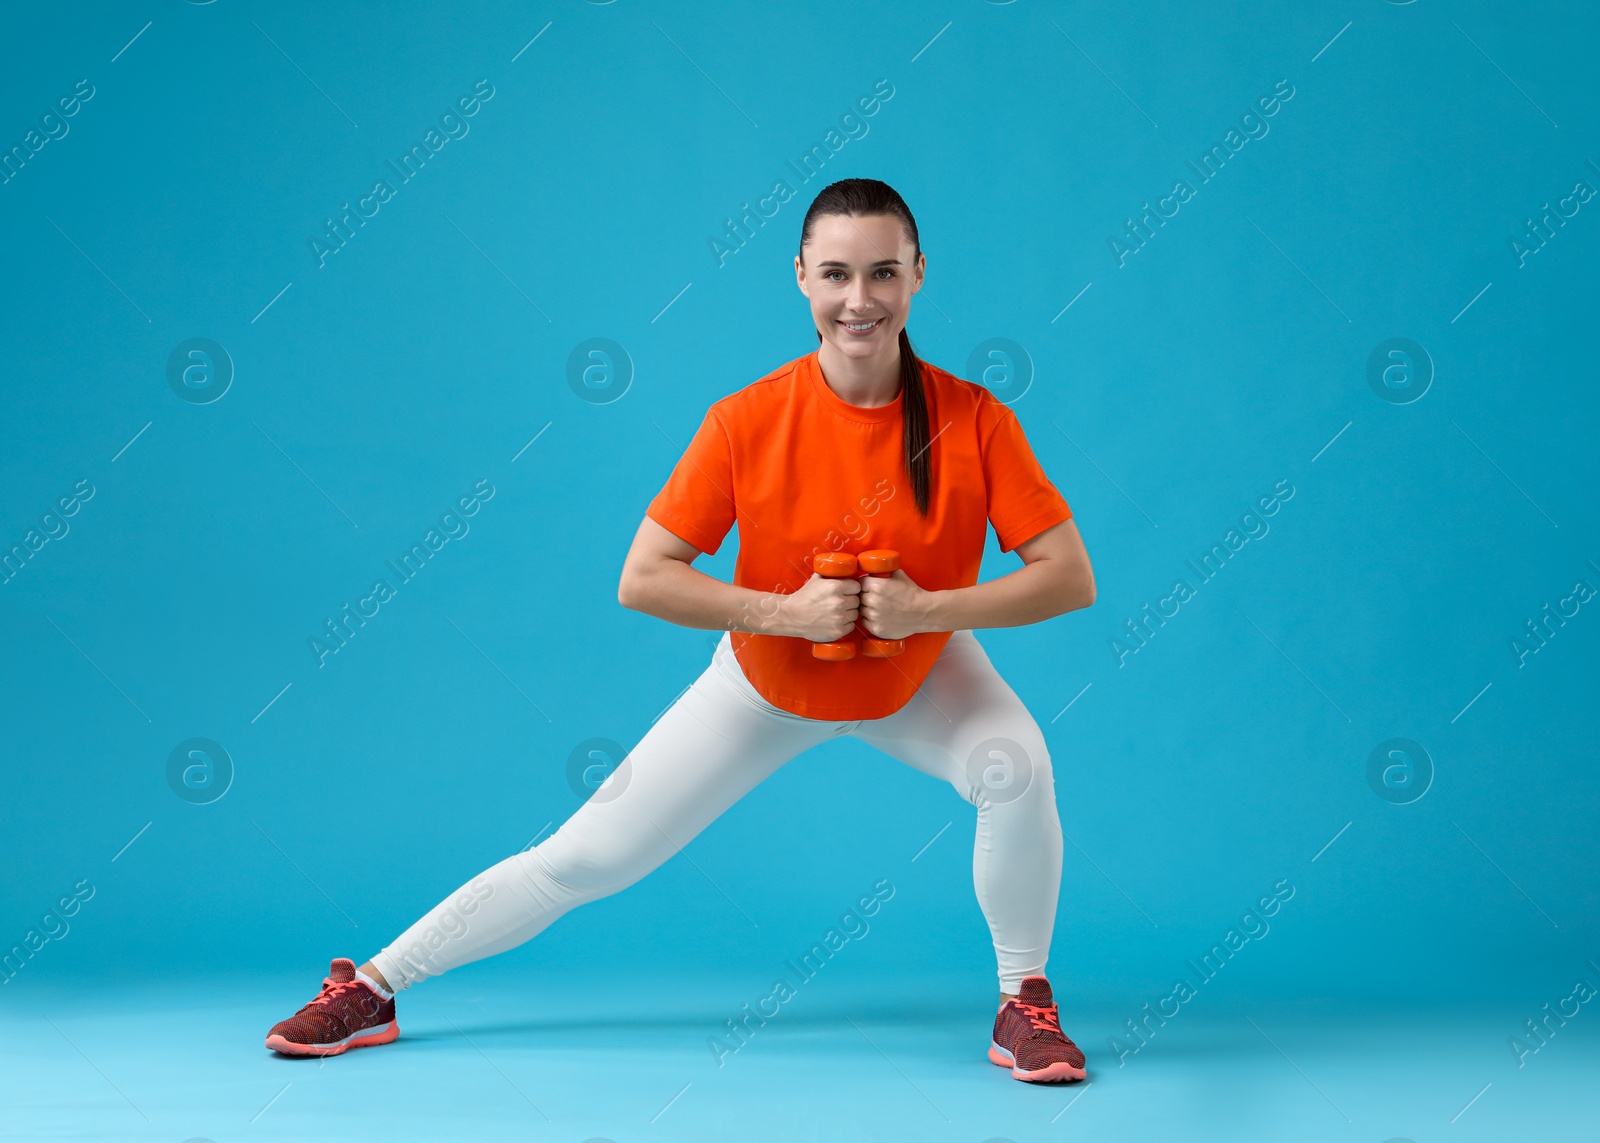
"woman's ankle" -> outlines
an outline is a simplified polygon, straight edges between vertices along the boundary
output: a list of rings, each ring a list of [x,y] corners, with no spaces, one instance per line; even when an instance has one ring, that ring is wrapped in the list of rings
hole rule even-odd
[[[356,971],[371,978],[380,984],[383,988],[391,993],[395,990],[371,961],[369,961],[357,967]]]

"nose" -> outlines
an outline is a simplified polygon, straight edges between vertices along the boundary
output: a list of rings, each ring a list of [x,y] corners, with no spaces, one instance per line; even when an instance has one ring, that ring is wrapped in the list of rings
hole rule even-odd
[[[865,313],[871,309],[871,300],[866,280],[858,277],[849,292],[848,303],[852,312]]]

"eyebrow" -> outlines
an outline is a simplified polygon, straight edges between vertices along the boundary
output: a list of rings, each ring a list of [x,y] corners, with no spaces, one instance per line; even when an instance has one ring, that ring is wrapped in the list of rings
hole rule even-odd
[[[887,259],[872,263],[869,268],[876,268],[886,266],[897,266],[901,265],[898,259]],[[839,261],[831,260],[819,263],[819,268],[837,267],[849,269],[849,264]]]

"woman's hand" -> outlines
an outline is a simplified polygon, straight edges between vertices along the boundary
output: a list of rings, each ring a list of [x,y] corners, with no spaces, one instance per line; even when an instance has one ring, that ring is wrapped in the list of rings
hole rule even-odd
[[[886,577],[868,575],[861,580],[860,609],[862,624],[872,636],[883,639],[902,639],[911,635],[935,629],[929,625],[936,593],[923,590],[901,569]]]
[[[774,614],[761,626],[770,633],[806,639],[812,642],[832,642],[842,638],[853,629],[858,617],[862,589],[860,581],[854,577],[826,577],[813,573],[809,580],[793,593],[769,597],[776,600]]]

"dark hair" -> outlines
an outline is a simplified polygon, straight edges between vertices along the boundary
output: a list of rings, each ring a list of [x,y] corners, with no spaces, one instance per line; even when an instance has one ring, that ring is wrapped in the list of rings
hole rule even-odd
[[[857,216],[892,215],[901,221],[914,249],[913,262],[921,255],[917,226],[908,207],[900,195],[886,183],[873,179],[849,178],[832,183],[819,192],[805,215],[800,235],[800,257],[804,261],[804,248],[810,239],[814,221],[817,217],[836,215]],[[903,400],[903,456],[918,511],[926,517],[931,487],[931,451],[929,447],[929,420],[921,364],[903,327],[899,339]]]

